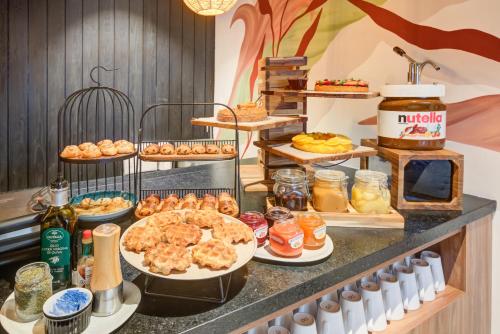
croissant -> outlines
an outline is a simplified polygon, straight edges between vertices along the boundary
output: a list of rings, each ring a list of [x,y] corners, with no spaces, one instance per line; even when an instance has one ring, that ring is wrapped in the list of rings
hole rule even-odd
[[[201,204],[199,208],[202,210],[216,210],[217,208],[217,199],[214,195],[210,194],[205,194],[201,202]]]
[[[195,194],[193,193],[189,193],[184,196],[183,202],[181,206],[181,209],[196,209],[198,200]]]
[[[230,194],[226,193],[220,193],[218,199],[218,208],[219,212],[220,212],[227,215],[235,217],[238,215],[239,211],[238,205],[235,199]]]

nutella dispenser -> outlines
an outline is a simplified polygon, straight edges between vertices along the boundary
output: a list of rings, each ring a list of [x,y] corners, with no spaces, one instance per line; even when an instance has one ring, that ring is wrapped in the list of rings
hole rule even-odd
[[[411,58],[400,47],[393,47],[395,52],[409,61],[408,84],[391,84],[382,86],[381,94],[385,99],[379,104],[378,113],[378,145],[390,148],[409,150],[438,150],[444,148],[446,135],[446,105],[442,103],[440,99],[445,93],[444,85],[438,84],[421,84],[420,79],[423,68],[429,63],[436,71],[441,69],[430,60],[420,63]]]
[[[93,308],[93,315],[98,316],[108,316],[113,314],[119,310],[123,302],[123,281],[119,257],[119,249],[120,227],[115,224],[108,223],[99,226],[93,230],[94,252],[94,263],[90,286],[94,297]]]

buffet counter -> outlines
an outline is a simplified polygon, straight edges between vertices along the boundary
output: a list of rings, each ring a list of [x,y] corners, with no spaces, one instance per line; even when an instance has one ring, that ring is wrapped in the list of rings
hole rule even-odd
[[[143,294],[138,310],[118,333],[240,333],[322,296],[407,256],[428,248],[440,251],[448,287],[444,295],[429,307],[424,309],[418,319],[403,320],[398,330],[406,332],[414,328],[421,328],[422,332],[452,332],[450,325],[456,329],[455,333],[489,333],[491,294],[491,220],[497,204],[493,201],[465,194],[463,212],[413,211],[401,212],[405,219],[404,229],[387,229],[328,227],[327,232],[332,239],[335,248],[332,254],[326,261],[306,266],[288,266],[252,261],[232,274],[227,301],[223,305],[160,297]],[[199,187],[201,182],[208,187],[222,187],[231,182],[231,162],[223,162],[214,164],[185,168],[168,172],[177,174],[174,178],[165,179],[165,175],[153,173],[146,178],[148,182],[177,182],[181,179],[186,188],[191,184]],[[167,279],[153,280],[149,288],[156,291],[166,287],[171,291],[203,292],[211,283],[194,281],[181,284]],[[12,291],[13,276],[19,263],[4,266],[1,270],[1,279],[7,280],[10,284],[0,280],[0,304]],[[263,211],[265,203],[265,193],[242,193],[242,211],[255,210]],[[133,282],[144,292],[145,276],[122,260],[124,278]],[[121,223],[122,231],[131,224],[131,220]],[[348,173],[354,172],[346,168],[341,168]],[[476,261],[465,261],[473,257]],[[479,326],[472,330],[471,325]]]

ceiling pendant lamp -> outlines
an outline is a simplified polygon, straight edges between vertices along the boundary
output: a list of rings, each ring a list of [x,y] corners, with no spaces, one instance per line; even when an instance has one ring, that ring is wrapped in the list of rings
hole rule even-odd
[[[184,2],[191,10],[200,15],[209,16],[213,16],[217,15],[222,14],[227,11],[235,4],[237,0],[184,0]]]

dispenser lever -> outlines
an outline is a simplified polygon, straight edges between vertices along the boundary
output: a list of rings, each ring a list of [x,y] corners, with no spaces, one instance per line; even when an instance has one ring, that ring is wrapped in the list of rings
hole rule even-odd
[[[394,52],[401,56],[406,58],[409,62],[408,79],[408,83],[413,84],[420,84],[420,79],[422,71],[426,64],[430,64],[437,71],[441,70],[439,66],[433,62],[428,60],[421,63],[418,62],[406,54],[404,50],[397,46],[393,48]]]

